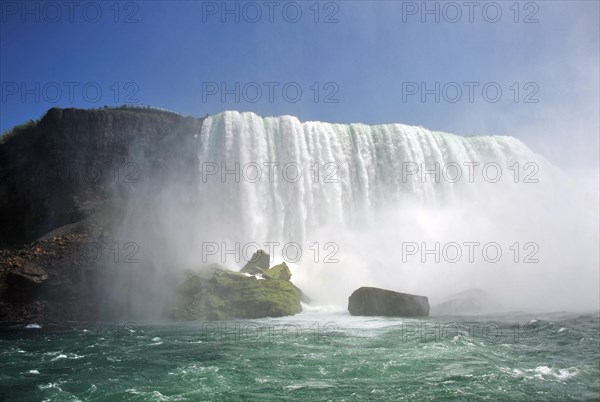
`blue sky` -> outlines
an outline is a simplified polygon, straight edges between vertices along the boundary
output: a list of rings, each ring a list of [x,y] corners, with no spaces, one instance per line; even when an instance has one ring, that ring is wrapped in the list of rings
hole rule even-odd
[[[462,2],[372,2],[275,2],[271,23],[268,2],[173,2],[151,1],[123,2],[83,2],[71,11],[59,1],[58,8],[47,3],[2,1],[0,34],[2,91],[0,125],[2,131],[27,120],[38,118],[50,107],[94,107],[132,102],[154,105],[197,116],[233,109],[268,115],[292,114],[303,120],[375,123],[399,122],[462,134],[513,134],[560,165],[598,162],[599,26],[599,3],[595,1],[549,1],[527,2],[477,2],[472,11]],[[221,100],[221,85],[233,90],[239,82],[239,103],[232,92]],[[239,23],[233,14],[221,15],[222,7],[239,10]],[[472,102],[465,83],[474,83]],[[421,89],[435,90],[422,100]],[[424,7],[440,11],[432,14],[423,15]],[[269,87],[274,89],[272,101],[269,97]],[[96,101],[96,89],[103,93]],[[294,24],[298,9],[302,14]],[[457,85],[463,93],[458,98]],[[298,87],[303,95],[295,96]]]

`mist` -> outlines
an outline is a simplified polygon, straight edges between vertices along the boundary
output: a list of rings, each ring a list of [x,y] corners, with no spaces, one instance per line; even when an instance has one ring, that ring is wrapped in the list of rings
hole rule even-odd
[[[512,137],[463,137],[402,125],[369,126],[300,122],[295,117],[262,118],[251,113],[226,112],[205,119],[201,132],[181,132],[179,152],[158,173],[148,177],[131,193],[117,232],[120,240],[139,244],[139,264],[122,264],[116,272],[110,296],[117,310],[133,316],[161,317],[188,270],[199,270],[214,262],[235,270],[244,265],[259,247],[271,253],[271,265],[285,261],[293,272],[292,281],[313,299],[311,308],[325,307],[345,310],[349,294],[360,286],[374,286],[427,296],[433,305],[458,292],[474,288],[482,289],[498,302],[496,308],[506,310],[557,311],[596,310],[599,302],[598,246],[598,193],[585,177],[570,175]],[[133,150],[130,158],[151,164]]]

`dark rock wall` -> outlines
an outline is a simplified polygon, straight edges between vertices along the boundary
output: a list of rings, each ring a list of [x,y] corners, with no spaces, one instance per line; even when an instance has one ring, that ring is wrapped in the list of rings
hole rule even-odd
[[[202,120],[162,111],[132,108],[87,110],[54,108],[49,110],[38,123],[0,139],[0,235],[0,248],[14,248],[34,240],[55,228],[80,220],[111,204],[120,202],[136,183],[162,170],[167,163],[189,163],[194,156],[184,142],[190,141],[190,133],[200,133]]]

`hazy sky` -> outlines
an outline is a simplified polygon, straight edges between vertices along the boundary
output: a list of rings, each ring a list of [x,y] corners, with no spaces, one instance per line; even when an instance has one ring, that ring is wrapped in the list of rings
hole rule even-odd
[[[94,107],[136,102],[168,108],[195,117],[232,109],[268,115],[292,114],[303,120],[376,123],[400,122],[461,134],[503,134],[517,136],[558,165],[597,166],[599,126],[599,1],[475,2],[267,2],[80,2],[71,8],[68,2],[2,2],[0,46],[2,91],[0,125],[2,131],[27,120],[40,117],[49,107]]]

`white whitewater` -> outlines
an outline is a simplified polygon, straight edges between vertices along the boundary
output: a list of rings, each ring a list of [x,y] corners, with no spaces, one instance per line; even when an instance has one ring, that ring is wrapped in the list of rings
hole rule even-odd
[[[228,111],[205,119],[200,137],[199,167],[213,172],[217,163],[219,171],[214,174],[205,173],[200,185],[202,192],[224,195],[221,199],[231,203],[227,217],[242,224],[237,226],[249,239],[279,241],[306,241],[312,229],[327,225],[351,227],[370,221],[378,208],[409,203],[436,205],[460,201],[461,197],[472,197],[484,184],[500,184],[485,181],[481,169],[488,162],[498,163],[506,180],[512,178],[514,173],[510,168],[515,162],[547,164],[519,140],[506,136],[482,136],[464,137],[400,124],[370,125],[358,124],[333,124],[318,122],[301,122],[294,116],[261,117],[249,112],[243,113]],[[238,184],[233,173],[222,176],[224,170],[234,170],[239,166],[240,179]],[[439,165],[437,183],[434,174],[422,176],[423,170],[434,170]],[[479,163],[471,166],[474,183],[468,183],[469,163]],[[273,166],[274,179],[268,178],[269,166]],[[461,167],[462,178],[456,179],[458,170],[453,165]],[[258,167],[263,176],[256,181]],[[496,175],[491,168],[488,176]],[[303,173],[297,182],[299,169]]]

